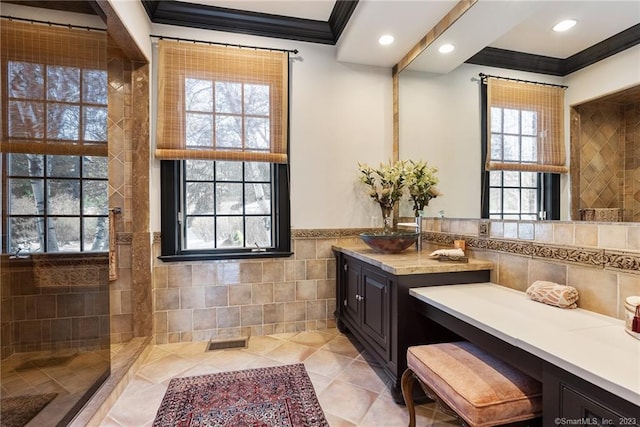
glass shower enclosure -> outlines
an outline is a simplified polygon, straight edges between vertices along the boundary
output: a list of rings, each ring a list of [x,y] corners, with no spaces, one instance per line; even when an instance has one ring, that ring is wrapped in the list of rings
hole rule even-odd
[[[109,219],[108,198],[106,33],[4,18],[0,26],[2,106],[1,113],[2,235],[0,261],[0,366],[0,415],[3,425],[63,426],[68,424],[110,373],[109,304]]]

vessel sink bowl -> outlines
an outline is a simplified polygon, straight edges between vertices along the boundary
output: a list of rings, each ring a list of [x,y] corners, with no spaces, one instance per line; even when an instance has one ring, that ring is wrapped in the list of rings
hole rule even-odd
[[[415,232],[369,232],[365,233],[361,233],[360,238],[372,249],[376,252],[390,254],[399,253],[409,248],[412,244],[416,243],[419,233]]]

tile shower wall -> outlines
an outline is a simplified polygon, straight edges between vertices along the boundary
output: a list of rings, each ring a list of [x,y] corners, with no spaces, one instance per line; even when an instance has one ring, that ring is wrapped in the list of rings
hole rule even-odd
[[[466,239],[470,256],[494,262],[496,266],[492,272],[491,282],[522,291],[536,280],[546,280],[573,286],[580,292],[578,307],[617,318],[624,318],[624,299],[631,295],[640,295],[640,224],[565,222],[490,221],[488,237],[478,237],[479,226],[489,223],[483,220],[437,219],[426,219],[427,239],[433,243],[447,245],[455,238]]]
[[[111,337],[112,343],[128,342],[132,337],[151,336],[151,238],[148,230],[149,204],[148,186],[149,178],[149,72],[148,65],[133,62],[125,58],[121,50],[110,39],[108,68],[109,76],[108,92],[109,96],[109,206],[122,208],[122,213],[115,216],[116,224],[116,235],[111,237],[117,244],[118,279],[109,284]],[[132,108],[135,97],[136,107]]]
[[[121,207],[122,213],[115,216],[116,236],[109,236],[117,241],[118,279],[109,284],[111,337],[112,343],[128,342],[133,336],[133,314],[131,275],[131,242],[132,220],[131,200],[132,164],[132,139],[130,129],[131,123],[131,69],[129,61],[125,60],[123,54],[111,37],[109,41],[108,70],[108,98],[109,172],[109,207]]]
[[[604,102],[597,102],[576,108],[579,117],[578,158],[580,167],[572,169],[578,176],[580,201],[576,208],[616,208],[623,207],[624,161],[624,109],[622,105]],[[579,218],[579,214],[572,217]]]
[[[108,259],[106,255],[95,254],[67,256],[63,254],[50,255],[44,254],[34,254],[29,259],[7,260],[7,256],[3,255],[2,278],[3,292],[2,323],[2,360],[14,353],[56,350],[88,351],[107,348],[109,344],[108,335],[107,274]]]
[[[618,95],[614,98],[606,98],[575,107],[571,112],[571,146],[572,218],[580,218],[580,208],[623,208],[622,220],[627,222],[640,221],[640,121],[640,89],[631,89],[624,95]]]
[[[10,270],[7,268],[7,260],[3,256],[0,260],[2,264],[0,267],[0,360],[4,359],[14,353],[11,331],[13,314],[11,292],[11,285],[9,279]]]
[[[640,101],[625,105],[624,117],[625,135],[625,161],[624,165],[625,183],[623,193],[623,197],[624,205],[627,210],[625,220],[630,221],[640,221]]]
[[[338,242],[338,238],[294,238],[292,244],[294,253],[293,257],[243,261],[222,261],[179,263],[166,263],[156,260],[153,270],[153,299],[154,337],[157,344],[279,333],[321,329],[335,326],[335,260],[331,247]],[[160,249],[157,242],[154,247],[157,256]],[[342,242],[352,238],[340,238]]]

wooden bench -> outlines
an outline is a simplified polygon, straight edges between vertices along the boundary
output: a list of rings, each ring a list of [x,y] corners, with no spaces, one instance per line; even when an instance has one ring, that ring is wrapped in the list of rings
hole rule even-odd
[[[482,350],[469,342],[461,342],[411,346],[407,352],[407,368],[402,377],[402,391],[410,417],[409,426],[415,427],[415,409],[413,399],[413,385],[417,379],[428,397],[436,401],[443,411],[454,416],[464,425],[472,427],[485,427],[503,425],[539,425],[542,412],[542,387],[541,383]]]

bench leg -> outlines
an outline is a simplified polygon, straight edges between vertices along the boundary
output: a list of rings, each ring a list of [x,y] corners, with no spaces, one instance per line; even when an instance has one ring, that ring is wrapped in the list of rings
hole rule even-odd
[[[402,393],[404,398],[405,404],[409,414],[409,427],[415,427],[416,423],[415,416],[415,409],[413,399],[413,387],[416,380],[413,371],[408,367],[404,372],[401,379],[401,385]]]

